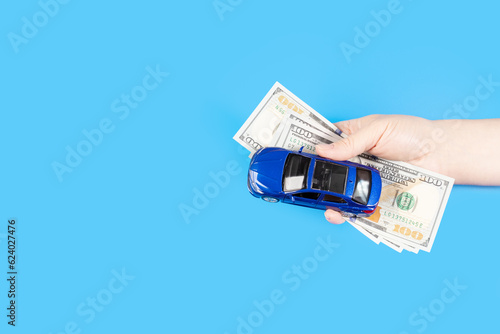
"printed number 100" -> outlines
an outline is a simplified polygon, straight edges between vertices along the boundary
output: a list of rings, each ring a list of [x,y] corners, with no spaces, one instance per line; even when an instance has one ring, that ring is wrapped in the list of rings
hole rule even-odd
[[[417,231],[413,231],[411,230],[407,227],[402,227],[399,225],[395,225],[393,231],[401,233],[402,235],[409,236],[416,240],[420,240],[423,238],[423,234]]]

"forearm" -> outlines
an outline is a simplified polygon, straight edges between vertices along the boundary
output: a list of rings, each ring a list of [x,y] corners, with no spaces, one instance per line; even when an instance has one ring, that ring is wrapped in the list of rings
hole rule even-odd
[[[500,119],[486,119],[482,120],[446,120],[434,121],[435,131],[436,136],[434,152],[430,152],[434,157],[438,163],[438,169],[445,174],[455,178],[457,184],[496,185],[500,185]]]

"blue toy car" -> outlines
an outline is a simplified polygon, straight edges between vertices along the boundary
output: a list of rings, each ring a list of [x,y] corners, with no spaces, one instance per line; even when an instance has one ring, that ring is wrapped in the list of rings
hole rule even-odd
[[[302,149],[298,152],[276,147],[261,148],[254,155],[249,166],[248,179],[248,188],[251,194],[266,201],[275,203],[281,201],[287,203],[321,209],[331,209],[342,212],[345,216],[352,216],[365,217],[371,215],[375,210],[379,201],[382,186],[380,174],[376,169],[366,166],[346,161],[334,161],[311,154],[302,153]]]

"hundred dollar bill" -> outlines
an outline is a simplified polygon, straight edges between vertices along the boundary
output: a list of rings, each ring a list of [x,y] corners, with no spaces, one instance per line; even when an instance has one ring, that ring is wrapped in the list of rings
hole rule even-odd
[[[308,122],[304,122],[299,119],[293,114],[287,113],[281,123],[270,142],[270,146],[280,147],[296,151],[297,151],[302,147],[304,152],[316,154],[316,145],[321,144],[329,144],[338,140],[338,137],[331,136],[312,126]]]
[[[382,190],[379,204],[376,210],[370,217],[362,218],[356,218],[356,223],[365,227],[369,227],[371,231],[376,231],[377,235],[392,241],[430,252],[454,182],[454,179],[402,162],[395,162],[364,154],[358,155],[359,163],[379,169],[382,179]]]
[[[396,251],[401,252],[402,249],[412,252],[416,254],[419,252],[419,249],[404,243],[399,243],[393,239],[380,237],[377,233],[370,228],[366,227],[362,227],[355,222],[356,218],[348,218],[347,221],[354,227],[359,231],[370,239],[378,244],[381,242]]]
[[[389,243],[395,244],[398,245],[404,249],[411,252],[418,254],[419,250],[419,248],[411,246],[405,243],[399,244],[391,239],[386,238],[382,238],[382,242],[387,245]]]
[[[352,221],[383,238],[384,243],[390,246],[392,242],[399,246],[414,252],[420,249],[430,251],[438,229],[454,180],[448,177],[402,162],[390,161],[366,154],[362,154],[350,160],[355,162],[375,168],[380,172],[382,180],[382,189],[379,204],[376,210],[370,217],[362,218],[354,218]],[[340,138],[331,136],[289,117],[283,120],[283,125],[279,127],[270,143],[274,146],[281,147],[291,150],[297,150],[303,147],[303,151],[315,154],[315,146],[319,144],[330,144]]]
[[[381,241],[379,237],[375,234],[360,226],[354,223],[350,222],[349,222],[351,225],[353,227],[368,238],[377,244],[379,244]]]
[[[271,141],[280,123],[287,112],[300,117],[301,120],[316,128],[331,134],[340,138],[341,131],[325,118],[281,85],[280,83],[276,82],[271,89],[243,125],[238,131],[233,138],[244,147],[248,149],[252,155],[260,148],[270,146]]]

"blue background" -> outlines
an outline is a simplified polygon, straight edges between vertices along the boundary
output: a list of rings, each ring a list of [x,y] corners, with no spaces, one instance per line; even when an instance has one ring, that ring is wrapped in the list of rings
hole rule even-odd
[[[274,83],[278,81],[333,122],[374,113],[402,113],[438,120],[446,117],[445,111],[473,94],[481,76],[500,80],[499,5],[493,1],[401,1],[401,11],[348,62],[341,51],[340,42],[354,44],[355,29],[375,20],[369,11],[387,9],[388,1],[311,1],[301,4],[288,1],[232,1],[231,10],[219,16],[211,1],[158,1],[128,2],[74,1],[60,5],[55,14],[15,51],[8,33],[22,34],[23,16],[33,23],[33,15],[42,10],[36,0],[5,4],[0,12],[1,84],[1,118],[0,277],[7,277],[7,219],[17,219],[17,329],[7,325],[7,281],[0,279],[0,315],[2,331],[24,333],[149,333],[238,333],[238,321],[255,313],[254,301],[263,302],[277,288],[286,299],[248,333],[391,333],[499,331],[498,314],[500,307],[500,279],[498,265],[500,225],[495,209],[500,199],[499,187],[454,186],[432,252],[398,254],[384,245],[376,245],[347,224],[336,226],[326,223],[322,212],[293,206],[268,204],[249,196],[246,186],[247,156],[231,138]],[[68,145],[73,149],[85,138],[81,131],[96,129],[102,119],[110,119],[114,127],[60,183],[52,165],[55,161],[64,164]],[[156,65],[169,74],[123,121],[110,105],[123,94],[129,94]],[[181,204],[193,206],[194,193],[213,181],[209,173],[223,172],[233,159],[240,170],[186,223],[180,211]],[[293,290],[281,277],[314,254],[318,239],[329,237],[340,246]],[[500,117],[500,88],[466,117],[470,119]],[[468,287],[442,310],[438,306],[446,280],[455,281]],[[78,306],[98,296],[107,303],[92,318],[78,314]],[[440,311],[425,327],[410,321],[412,314],[431,305]],[[119,286],[112,271],[125,271],[130,277],[119,293],[110,294],[109,283]]]

